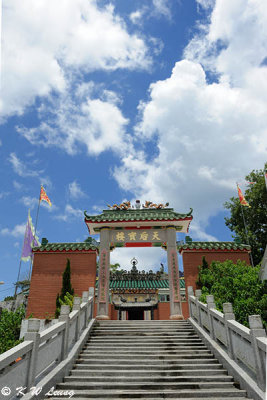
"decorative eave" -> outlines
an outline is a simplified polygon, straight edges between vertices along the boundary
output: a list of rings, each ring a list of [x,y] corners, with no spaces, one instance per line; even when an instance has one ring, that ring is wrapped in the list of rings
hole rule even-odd
[[[90,216],[86,211],[84,212],[85,218],[85,222],[91,235],[92,234],[97,234],[103,228],[109,227],[112,228],[122,228],[126,227],[137,228],[162,227],[173,226],[180,232],[188,232],[190,223],[193,218],[192,215],[193,210],[191,208],[189,213],[185,214],[178,213],[173,210],[173,208],[166,208],[162,209],[139,209],[117,210],[103,210],[102,214]]]
[[[98,252],[98,247],[89,243],[83,242],[77,242],[73,243],[47,243],[47,244],[36,247],[33,248],[33,253],[56,253],[63,252],[67,253],[78,252]]]
[[[201,252],[202,251],[224,251],[226,252],[233,251],[251,252],[251,247],[248,245],[242,244],[238,244],[234,242],[190,242],[192,243],[178,244],[177,247],[178,251],[182,254],[185,251]]]

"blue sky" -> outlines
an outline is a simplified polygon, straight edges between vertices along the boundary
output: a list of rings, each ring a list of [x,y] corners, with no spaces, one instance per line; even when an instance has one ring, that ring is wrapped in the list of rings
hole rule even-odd
[[[263,168],[267,152],[267,28],[267,4],[259,0],[152,0],[140,1],[46,0],[2,0],[2,47],[0,116],[0,166],[1,186],[0,193],[1,215],[0,219],[1,279],[6,283],[0,287],[0,298],[12,293],[12,285],[16,280],[28,208],[35,222],[40,185],[43,184],[52,202],[52,208],[43,203],[39,213],[38,235],[52,242],[83,241],[89,235],[83,220],[83,211],[94,214],[100,212],[109,204],[138,199],[169,203],[178,212],[188,212],[191,206],[194,210],[194,219],[189,232],[193,240],[231,240],[231,232],[225,227],[223,203],[236,193],[235,181],[244,181],[244,176],[253,169]],[[165,251],[157,249],[119,249],[112,253],[112,262],[119,262],[124,269],[128,267],[133,256],[138,258],[140,268],[150,269],[166,262]],[[28,263],[22,263],[23,278],[29,267]]]

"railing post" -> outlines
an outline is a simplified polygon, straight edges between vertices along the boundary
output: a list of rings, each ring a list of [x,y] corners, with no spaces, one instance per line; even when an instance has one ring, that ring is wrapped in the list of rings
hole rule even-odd
[[[262,363],[257,342],[257,337],[266,337],[266,334],[264,329],[263,328],[262,321],[260,315],[251,315],[253,316],[249,316],[249,325],[250,329],[251,341],[253,349],[254,356],[256,368],[257,380],[258,386],[264,391],[265,391],[265,387],[266,381],[265,383],[264,365],[262,365]]]
[[[92,297],[92,301],[90,303],[90,310],[89,315],[90,321],[93,317],[94,311],[94,287],[89,287],[89,298]]]
[[[193,318],[192,309],[191,301],[190,296],[193,296],[194,294],[193,288],[192,286],[188,286],[187,291],[188,297],[189,313],[190,317]]]
[[[38,319],[29,319],[28,322],[28,328],[26,334],[25,332],[24,340],[27,341],[33,341],[33,347],[31,353],[28,372],[27,381],[27,386],[28,390],[35,385],[36,368],[38,359],[38,354],[40,339],[39,328],[40,330],[40,320]]]
[[[80,335],[80,310],[81,298],[79,297],[74,297],[73,303],[73,307],[72,310],[74,311],[78,311],[78,315],[76,319],[75,334],[75,341],[76,343]]]
[[[225,329],[227,345],[227,352],[230,358],[233,359],[234,359],[234,354],[232,340],[232,336],[231,331],[229,328],[228,320],[235,320],[235,316],[233,312],[233,308],[231,303],[223,303],[223,307],[224,319]]]
[[[62,305],[61,308],[60,316],[59,317],[59,322],[65,322],[65,328],[63,332],[64,332],[62,339],[62,354],[61,359],[63,360],[67,357],[68,353],[68,349],[69,331],[69,320],[70,306],[68,305]]]
[[[213,340],[215,337],[214,332],[213,321],[213,317],[210,311],[211,308],[216,308],[214,300],[214,296],[212,295],[207,295],[206,299],[207,303],[208,319],[209,319],[210,335]]]
[[[195,292],[196,302],[197,311],[198,321],[199,326],[202,327],[201,314],[201,310],[199,302],[199,299],[202,293],[201,289],[197,289]]]
[[[85,309],[84,324],[83,329],[85,329],[87,325],[88,319],[88,304],[86,304]],[[87,303],[88,301],[88,291],[83,291],[82,296],[82,303]]]

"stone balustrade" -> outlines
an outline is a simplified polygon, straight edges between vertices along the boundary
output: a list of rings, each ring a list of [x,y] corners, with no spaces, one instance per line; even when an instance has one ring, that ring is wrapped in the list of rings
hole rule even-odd
[[[61,306],[61,311],[58,323],[39,333],[40,323],[40,319],[29,319],[27,332],[25,333],[24,342],[20,344],[0,355],[0,389],[7,386],[11,391],[10,395],[4,397],[7,400],[15,398],[19,388],[26,388],[24,393],[28,393],[32,387],[39,385],[42,379],[58,367],[58,365],[68,358],[72,350],[79,341],[84,340],[84,336],[93,317],[94,303],[93,288],[89,288],[89,291],[83,292],[82,299],[75,296],[72,313],[67,305]],[[27,394],[24,398],[29,397]]]
[[[202,303],[199,299],[201,295],[201,290],[196,290],[194,295],[192,287],[188,287],[188,297],[190,317],[194,326],[205,331],[213,341],[225,351],[230,359],[234,361],[237,365],[243,369],[244,373],[249,375],[257,384],[262,391],[265,391],[266,385],[266,354],[267,342],[266,333],[263,327],[260,315],[255,315],[249,316],[249,329],[236,321],[231,303],[223,303],[223,313],[215,309],[214,297],[211,294],[206,297],[207,304]]]

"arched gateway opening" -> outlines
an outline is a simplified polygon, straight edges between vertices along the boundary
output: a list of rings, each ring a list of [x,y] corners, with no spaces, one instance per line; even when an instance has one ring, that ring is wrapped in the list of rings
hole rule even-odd
[[[177,232],[187,233],[192,219],[192,208],[188,214],[181,214],[174,211],[173,208],[167,208],[168,204],[154,204],[147,202],[141,209],[140,204],[137,200],[135,208],[128,202],[113,206],[108,210],[104,210],[102,214],[91,216],[85,212],[85,222],[91,235],[100,234],[99,259],[99,269],[97,315],[97,319],[109,319],[110,259],[110,251],[118,247],[161,247],[167,251],[167,259],[169,283],[170,309],[169,319],[183,319],[181,303],[177,249],[176,236]],[[149,312],[153,314],[156,298],[148,295],[141,304],[136,304],[139,297],[125,305],[121,296],[114,305],[121,311],[125,312],[128,306],[128,319],[144,319],[144,313]]]

